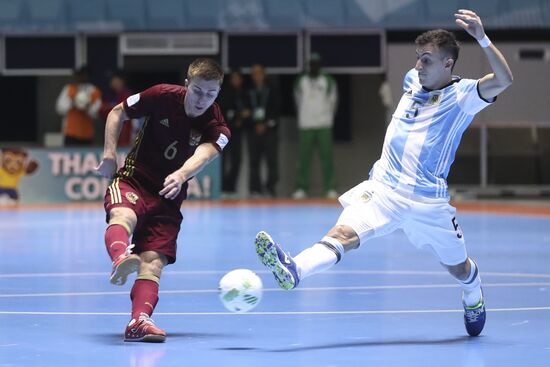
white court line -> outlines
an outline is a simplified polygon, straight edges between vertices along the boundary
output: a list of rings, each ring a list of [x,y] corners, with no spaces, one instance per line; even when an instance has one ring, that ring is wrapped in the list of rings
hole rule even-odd
[[[322,287],[303,287],[294,289],[293,292],[337,291],[351,291],[374,290],[412,289],[428,289],[451,288],[458,288],[459,284],[453,283],[451,284],[424,284],[402,285],[383,285],[361,286]],[[0,298],[20,298],[43,297],[66,297],[89,296],[128,295],[130,291],[105,291],[101,292],[68,292],[46,293],[28,293],[0,294]],[[494,287],[543,287],[550,286],[550,282],[530,282],[518,283],[483,283],[483,288]],[[158,294],[189,294],[212,293],[218,293],[218,289],[190,289],[188,290],[161,290]],[[263,292],[287,292],[280,288],[264,288]]]
[[[444,313],[463,313],[464,309],[433,309],[431,310],[361,310],[339,311],[293,311],[253,312],[242,313],[220,312],[155,312],[155,316],[242,316],[265,315],[352,315],[389,314],[421,314]],[[61,316],[128,316],[129,312],[59,312],[37,311],[0,311],[0,315],[38,315]],[[502,308],[487,309],[488,312],[509,312],[532,311],[550,311],[550,306],[545,306],[541,307]]]
[[[439,276],[449,276],[449,273],[445,271],[400,271],[356,270],[334,270],[317,274],[317,276],[324,275],[394,275],[430,276],[432,275]],[[90,272],[46,273],[9,273],[0,274],[0,278],[18,278],[49,277],[76,277],[97,276],[106,277],[110,274],[107,271],[103,272]],[[546,278],[550,279],[550,274],[530,273],[494,272],[483,272],[482,270],[481,275],[486,276],[512,277],[523,278]],[[163,276],[170,275],[224,275],[228,270],[198,270],[196,271],[169,271],[163,272]],[[269,274],[272,272],[265,270],[253,270],[258,274]]]

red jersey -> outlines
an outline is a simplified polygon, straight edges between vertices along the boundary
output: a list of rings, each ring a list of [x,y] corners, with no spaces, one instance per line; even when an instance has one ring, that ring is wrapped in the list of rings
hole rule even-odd
[[[197,146],[206,142],[211,142],[220,152],[230,139],[230,133],[219,107],[216,103],[211,106],[200,116],[192,118],[186,115],[184,107],[184,99],[187,89],[180,85],[158,84],[140,93],[128,97],[123,104],[125,112],[129,118],[138,118],[145,117],[143,124],[137,135],[134,145],[126,158],[124,166],[118,172],[118,176],[134,178],[150,189],[156,192],[162,189],[165,177],[181,167],[188,158],[192,156]],[[187,182],[182,187],[180,199],[184,199],[187,191]]]

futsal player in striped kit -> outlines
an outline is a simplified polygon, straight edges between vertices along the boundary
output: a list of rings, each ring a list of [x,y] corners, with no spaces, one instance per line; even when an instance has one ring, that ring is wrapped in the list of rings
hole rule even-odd
[[[342,195],[339,200],[344,208],[335,226],[318,242],[293,258],[264,231],[257,234],[255,242],[257,254],[264,265],[271,270],[280,286],[285,289],[293,289],[305,278],[328,269],[340,261],[344,254],[373,238],[401,229],[415,246],[430,249],[462,288],[465,326],[469,335],[478,336],[485,325],[486,313],[478,266],[466,253],[464,237],[455,216],[456,210],[450,205],[446,179],[463,133],[477,113],[494,102],[497,96],[512,84],[513,77],[505,58],[486,35],[480,17],[471,10],[459,10],[455,15],[455,22],[478,41],[493,71],[479,79],[463,79],[452,74],[459,52],[459,46],[453,34],[444,30],[434,30],[423,33],[415,40],[417,60],[415,67],[406,74],[403,83],[403,95],[394,113],[386,134],[381,157],[373,166],[369,178]]]

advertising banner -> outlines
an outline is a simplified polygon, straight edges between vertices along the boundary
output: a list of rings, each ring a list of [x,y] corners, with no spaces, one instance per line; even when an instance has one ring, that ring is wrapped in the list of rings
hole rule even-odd
[[[102,201],[106,190],[110,182],[95,173],[95,168],[99,164],[103,150],[99,148],[64,148],[54,149],[0,148],[0,205],[56,203],[85,202]],[[212,162],[189,183],[188,199],[216,199],[220,197],[221,175],[221,160],[218,158]],[[118,155],[119,168],[123,164],[127,151],[119,150]]]

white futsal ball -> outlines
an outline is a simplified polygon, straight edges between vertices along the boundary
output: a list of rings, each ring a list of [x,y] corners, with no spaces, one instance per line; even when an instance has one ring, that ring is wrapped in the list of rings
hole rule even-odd
[[[229,311],[234,312],[241,313],[249,311],[259,304],[262,296],[262,281],[254,272],[248,269],[237,269],[229,272],[222,277],[219,283],[219,296],[222,303]]]

